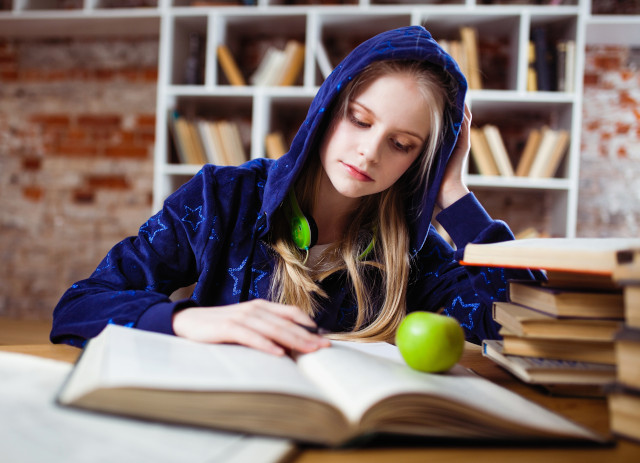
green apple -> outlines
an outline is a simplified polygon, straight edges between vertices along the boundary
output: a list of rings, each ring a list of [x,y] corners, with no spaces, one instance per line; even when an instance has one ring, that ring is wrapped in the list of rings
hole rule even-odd
[[[451,317],[429,312],[412,312],[402,321],[396,332],[396,344],[406,363],[412,368],[420,371],[432,373],[447,371],[457,363],[462,355],[464,347],[464,332],[457,320]]]

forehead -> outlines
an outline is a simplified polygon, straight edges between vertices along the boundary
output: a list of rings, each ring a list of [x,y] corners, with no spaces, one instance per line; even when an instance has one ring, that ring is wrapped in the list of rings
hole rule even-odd
[[[421,88],[415,78],[407,74],[394,73],[376,78],[353,97],[352,101],[365,107],[376,119],[389,125],[395,129],[409,131],[426,136],[429,132],[430,122],[430,114],[428,102],[425,96],[426,89]]]

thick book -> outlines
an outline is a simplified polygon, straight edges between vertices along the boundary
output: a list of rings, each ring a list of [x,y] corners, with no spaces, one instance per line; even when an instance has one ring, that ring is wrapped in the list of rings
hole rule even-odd
[[[483,356],[487,357],[525,383],[539,385],[583,385],[604,386],[616,381],[616,366],[595,363],[571,361],[534,357],[508,355],[504,354],[503,342],[498,340],[484,340],[482,347]]]
[[[640,285],[640,244],[637,248],[627,249],[618,251],[616,257],[617,265],[613,272],[613,278],[621,284]]]
[[[616,363],[618,368],[617,377],[618,381],[625,386],[635,388],[640,390],[640,329],[627,326],[616,335]]]
[[[537,282],[519,281],[509,281],[508,290],[508,298],[510,302],[522,305],[559,317],[573,317],[591,319],[611,319],[624,320],[624,299],[621,291],[600,291],[578,290],[546,287]]]
[[[620,385],[611,389],[607,395],[610,421],[610,427],[613,434],[634,440],[640,443],[640,389],[627,388]]]
[[[57,397],[58,404],[141,418],[290,438],[299,441],[336,446],[379,433],[443,438],[519,440],[580,440],[601,441],[601,436],[456,365],[448,374],[426,374],[411,369],[402,362],[396,347],[388,344],[338,343],[310,354],[278,357],[242,346],[198,343],[173,336],[108,325],[102,333],[90,340]]]
[[[610,341],[614,340],[616,334],[623,326],[622,321],[594,319],[572,318],[558,318],[546,313],[513,303],[503,302],[496,302],[493,306],[493,319],[510,332],[518,336],[554,339],[597,340]]]
[[[615,341],[585,340],[576,340],[521,337],[509,332],[503,328],[500,333],[503,339],[503,354],[573,361],[589,362],[610,365],[615,365]]]
[[[625,309],[625,322],[629,327],[640,328],[640,284],[635,284],[633,285],[626,285],[623,289]]]
[[[506,241],[497,243],[469,244],[465,247],[462,263],[468,265],[472,265],[557,270],[567,272],[611,275],[618,264],[617,259],[617,251],[640,248],[640,239],[636,238],[533,238],[527,239]]]

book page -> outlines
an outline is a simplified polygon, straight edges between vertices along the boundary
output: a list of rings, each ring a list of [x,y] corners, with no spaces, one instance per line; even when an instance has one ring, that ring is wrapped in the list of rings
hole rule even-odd
[[[367,344],[360,344],[355,348],[343,343],[336,343],[331,347],[300,356],[297,361],[301,370],[315,381],[322,390],[335,401],[352,423],[356,423],[368,408],[387,397],[399,394],[424,394],[437,398],[440,403],[451,401],[465,408],[476,410],[478,415],[488,417],[487,422],[507,422],[519,427],[525,426],[536,430],[555,432],[594,439],[593,433],[483,378],[456,374],[429,374],[416,371],[396,360],[366,353]]]
[[[55,405],[54,397],[72,368],[72,364],[15,353],[0,353],[0,434],[2,438],[2,462],[47,462],[62,458],[68,463],[152,462],[156,463],[185,462],[238,462],[274,463],[287,457],[294,449],[294,444],[289,440],[248,436],[243,434],[209,430],[143,421],[85,412]]]
[[[216,344],[212,345],[190,341],[183,338],[110,325],[106,329],[112,338],[106,343],[108,347],[105,358],[105,370],[102,385],[140,387],[192,390],[208,390],[280,392],[315,398],[322,398],[313,384],[308,381],[298,370],[294,361],[288,356],[279,357],[246,347],[237,345]]]

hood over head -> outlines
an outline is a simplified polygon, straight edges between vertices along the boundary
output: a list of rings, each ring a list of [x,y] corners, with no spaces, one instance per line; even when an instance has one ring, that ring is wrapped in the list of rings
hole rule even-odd
[[[273,214],[286,197],[287,192],[293,185],[304,165],[309,153],[316,153],[319,145],[319,128],[326,126],[324,119],[329,116],[329,109],[341,90],[370,63],[381,60],[416,60],[427,61],[447,71],[457,85],[457,92],[454,96],[454,107],[449,107],[451,126],[446,128],[445,136],[436,154],[427,183],[421,185],[420,192],[414,195],[407,210],[411,242],[411,254],[417,253],[426,240],[438,193],[445,168],[456,142],[464,115],[464,104],[467,86],[466,80],[455,62],[436,42],[428,31],[420,26],[410,26],[384,32],[364,42],[354,49],[334,70],[321,86],[311,105],[305,120],[294,138],[290,150],[283,156],[272,164],[265,187],[262,214],[266,214],[267,222],[263,234],[272,227],[270,223]]]

